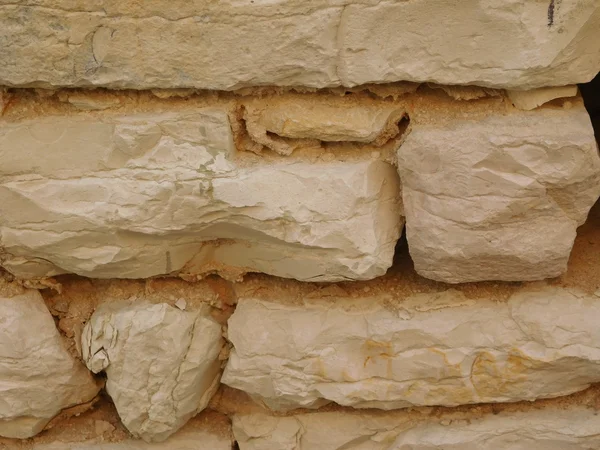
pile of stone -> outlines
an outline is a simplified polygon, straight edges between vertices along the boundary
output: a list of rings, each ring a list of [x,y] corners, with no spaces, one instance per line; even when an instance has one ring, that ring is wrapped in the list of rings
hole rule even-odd
[[[596,0],[491,2],[486,0],[410,2],[296,0],[203,2],[149,0],[144,2],[20,0],[0,6],[0,437],[0,448],[30,450],[203,450],[600,449],[600,283],[600,207],[592,208],[600,195],[600,159],[593,127],[577,84],[589,82],[600,71],[600,5]]]

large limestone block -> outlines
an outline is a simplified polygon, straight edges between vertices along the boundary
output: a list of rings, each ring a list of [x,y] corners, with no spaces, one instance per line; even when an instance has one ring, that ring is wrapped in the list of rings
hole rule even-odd
[[[94,373],[105,372],[107,377],[106,390],[111,397],[123,423],[133,435],[148,441],[163,441],[180,428],[192,417],[205,408],[218,387],[221,371],[221,364],[218,357],[224,343],[221,334],[221,326],[210,317],[208,306],[197,311],[183,311],[164,303],[152,305],[139,303],[129,304],[116,303],[104,303],[94,313],[84,328],[82,338],[82,352],[85,363]]]
[[[481,417],[456,418],[452,417],[423,421],[414,416],[391,414],[358,414],[335,412],[306,414],[286,417],[276,417],[261,415],[234,416],[233,431],[240,450],[469,450],[593,450],[600,447],[600,439],[598,432],[600,417],[593,409],[572,407],[567,409],[552,408],[548,410],[533,409],[520,412],[504,412],[497,415],[487,414]]]
[[[600,7],[596,0],[581,0],[540,2],[535,0],[467,0],[459,2],[443,0],[405,2],[304,0],[202,2],[178,0],[167,5],[159,0],[136,2],[73,0],[8,1],[0,5],[0,84],[15,86],[107,86],[115,88],[161,88],[190,87],[227,90],[245,86],[271,85],[322,87],[403,80],[449,84],[478,84],[483,86],[528,88],[579,83],[591,80],[600,67]]]
[[[600,317],[600,294],[591,296],[556,288],[517,292],[506,302],[467,299],[464,294],[451,290],[434,294],[417,294],[396,305],[385,298],[359,306],[343,299],[332,302],[315,302],[302,305],[270,302],[251,298],[241,299],[229,322],[228,337],[234,345],[221,382],[244,391],[274,410],[285,410],[302,407],[318,407],[331,401],[345,406],[388,409],[428,405],[454,406],[468,403],[510,402],[565,395],[585,389],[600,379],[600,332],[596,324]]]
[[[376,160],[305,163],[284,160],[273,164],[237,167],[233,161],[234,147],[226,111],[208,108],[190,112],[58,117],[0,123],[0,264],[15,275],[26,278],[72,273],[95,278],[141,278],[180,272],[191,275],[234,269],[238,272],[254,271],[303,280],[324,281],[373,278],[384,274],[392,263],[395,245],[403,225],[398,174],[392,165]]]
[[[600,194],[600,161],[591,123],[582,103],[578,101],[571,109],[545,109],[528,112],[513,112],[477,120],[454,120],[444,125],[424,125],[414,128],[398,151],[398,167],[402,182],[408,244],[418,273],[430,279],[452,283],[486,280],[536,280],[558,276],[565,271],[578,226],[584,222],[588,212]]]
[[[84,366],[70,355],[64,346],[53,319],[38,291],[30,290],[22,294],[8,296],[0,292],[0,435],[8,437],[25,439],[39,433],[51,419],[63,409],[90,401],[95,397],[101,386]]]

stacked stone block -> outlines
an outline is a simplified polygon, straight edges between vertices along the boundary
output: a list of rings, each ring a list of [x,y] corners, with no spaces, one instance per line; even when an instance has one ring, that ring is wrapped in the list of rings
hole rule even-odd
[[[545,449],[598,449],[600,358],[600,209],[600,159],[592,125],[576,84],[590,81],[600,69],[600,5],[593,0],[553,1],[380,2],[376,1],[133,2],[39,1],[0,3],[0,369],[0,447],[25,450],[226,449],[254,450]]]

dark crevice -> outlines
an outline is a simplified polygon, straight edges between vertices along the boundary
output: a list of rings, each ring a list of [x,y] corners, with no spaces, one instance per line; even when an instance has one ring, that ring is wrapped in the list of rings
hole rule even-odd
[[[600,142],[600,72],[592,81],[579,85],[580,92],[584,100],[585,106],[590,116],[594,129],[596,140]]]

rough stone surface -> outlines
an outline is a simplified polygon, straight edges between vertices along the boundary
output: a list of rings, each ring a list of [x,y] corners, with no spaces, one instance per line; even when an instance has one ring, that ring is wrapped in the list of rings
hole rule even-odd
[[[78,443],[56,442],[45,444],[34,445],[32,450],[168,450],[232,450],[232,439],[221,434],[214,433],[199,429],[201,430],[191,430],[187,432],[182,431],[171,436],[166,443],[149,443],[137,440],[128,440],[114,443],[104,442],[82,442]]]
[[[49,421],[63,409],[90,401],[95,397],[101,386],[95,382],[89,371],[69,354],[64,345],[51,315],[38,291],[30,290],[17,295],[6,295],[0,291],[0,436],[25,439],[39,433]]]
[[[416,294],[394,307],[389,300],[381,299],[370,308],[346,305],[343,298],[330,305],[317,303],[293,306],[252,299],[241,299],[229,323],[228,334],[233,346],[222,380],[227,385],[245,391],[274,410],[284,410],[301,407],[318,407],[330,401],[346,406],[387,409],[427,405],[453,406],[470,403],[510,402],[565,395],[587,388],[592,383],[600,381],[600,333],[595,325],[600,318],[600,294],[591,296],[556,288],[517,292],[506,302],[497,303],[484,300],[470,300],[462,294],[452,290],[434,294]]]
[[[76,0],[18,0],[0,5],[0,84],[47,86],[107,86],[115,88],[177,88],[233,89],[244,86],[273,85],[320,87],[390,82],[402,80],[448,84],[476,84],[484,86],[530,88],[586,82],[593,78],[600,66],[600,6],[596,0],[575,0],[562,2],[466,0],[459,3],[443,0],[425,2],[292,0],[244,2],[236,1],[207,3],[179,0],[166,5],[158,0],[133,3],[127,2]]]
[[[329,105],[323,102],[318,103],[312,98],[305,96],[297,96],[291,104],[286,98],[279,102],[277,98],[271,98],[266,101],[261,100],[250,102],[246,105],[244,117],[248,132],[253,140],[280,154],[289,155],[303,140],[310,139],[326,142],[342,142],[371,143],[378,147],[402,133],[398,124],[405,115],[405,109],[393,104],[367,104],[351,108],[341,108],[337,105]]]
[[[575,97],[578,93],[578,89],[576,85],[567,86],[542,88],[524,91],[508,90],[507,94],[513,105],[522,110],[532,110],[544,104],[559,98]]]
[[[408,244],[418,274],[432,279],[452,283],[486,280],[534,280],[558,276],[565,271],[577,227],[584,222],[588,212],[600,193],[600,160],[589,117],[579,100],[569,109],[546,109],[492,116],[478,121],[457,119],[443,126],[425,125],[414,128],[398,151],[398,166],[402,184]]]
[[[383,274],[391,266],[395,244],[403,226],[398,175],[392,165],[379,161],[338,161],[314,163],[287,160],[253,167],[237,167],[233,160],[234,146],[226,112],[213,107],[189,112],[147,114],[52,117],[3,123],[0,129],[0,260],[3,267],[19,277],[28,278],[70,273],[97,278],[141,278],[180,272],[191,275],[230,270],[239,273],[254,271],[302,280],[335,281],[346,279],[370,279]]]
[[[451,420],[411,421],[408,416],[390,414],[356,414],[335,412],[306,414],[287,417],[275,417],[262,415],[235,416],[233,422],[233,431],[240,450],[432,450],[479,450],[483,449],[538,450],[592,450],[600,447],[598,432],[600,417],[593,409],[574,408],[564,411],[558,409],[492,414],[466,420]]]
[[[218,386],[221,373],[218,357],[222,347],[221,326],[209,316],[208,307],[195,312],[185,312],[166,304],[118,303],[105,303],[97,309],[84,329],[82,339],[82,352],[85,363],[94,373],[105,372],[107,376],[106,389],[113,401],[123,423],[133,435],[148,441],[162,441],[179,429],[192,417],[205,408]]]

